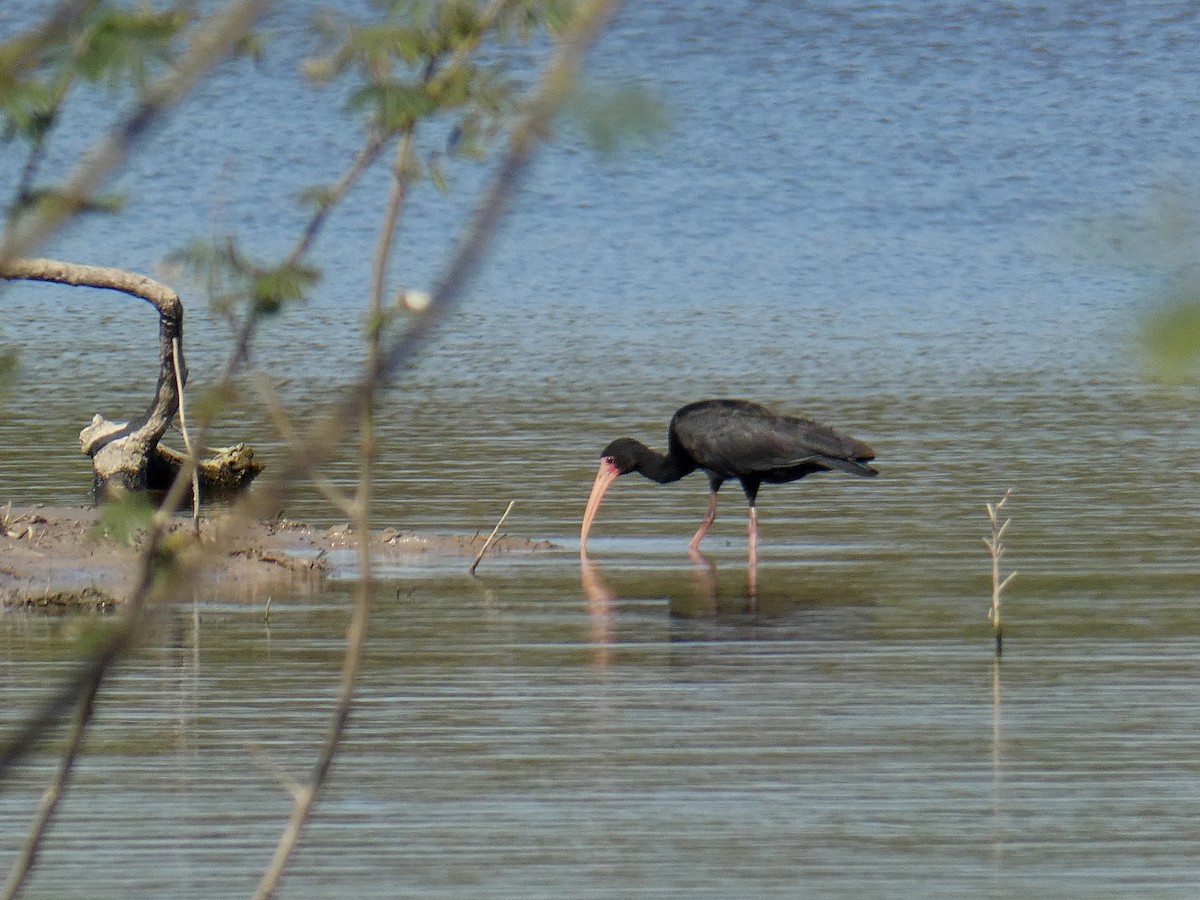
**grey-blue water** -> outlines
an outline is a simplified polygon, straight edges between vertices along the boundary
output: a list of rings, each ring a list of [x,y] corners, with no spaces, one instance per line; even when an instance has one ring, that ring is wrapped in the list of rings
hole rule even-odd
[[[731,3],[631,4],[591,58],[594,78],[658,90],[673,128],[651,148],[597,159],[568,126],[539,159],[493,256],[453,320],[390,396],[383,417],[379,524],[449,533],[487,529],[514,498],[508,532],[562,544],[555,554],[485,563],[479,584],[446,563],[384,571],[363,692],[344,754],[285,888],[285,896],[1192,896],[1200,886],[1200,673],[1197,389],[1146,378],[1135,339],[1141,315],[1172,288],[1195,248],[1195,148],[1200,142],[1200,24],[1193,4]],[[178,612],[176,626],[125,668],[103,699],[95,734],[28,893],[33,896],[231,896],[249,893],[282,825],[289,800],[278,773],[306,774],[330,706],[347,604],[344,584],[263,611],[216,597]],[[190,240],[235,232],[262,256],[288,247],[304,217],[290,196],[344,167],[356,140],[335,88],[313,93],[297,77],[306,5],[277,10],[261,78],[247,91],[248,62],[223,66],[121,173],[125,212],[77,224],[45,253],[161,273],[164,256]],[[155,378],[153,315],[122,297],[12,284],[0,296],[0,342],[21,352],[19,380],[0,402],[0,503],[84,503],[91,476],[75,435],[96,411],[117,419],[143,410]],[[744,395],[827,420],[875,446],[882,476],[869,482],[828,476],[763,489],[758,605],[748,604],[743,500],[730,490],[706,546],[716,569],[691,562],[684,549],[705,504],[701,477],[667,487],[625,478],[609,492],[589,545],[596,568],[581,570],[573,543],[600,447],[622,433],[662,446],[671,411],[693,398]],[[370,259],[387,180],[380,170],[355,192],[317,248],[326,274],[311,300],[274,320],[253,356],[301,420],[309,418],[353,377]],[[14,720],[70,661],[80,623],[1,618],[4,721]],[[394,282],[424,288],[436,274],[484,170],[454,168],[450,199],[419,189],[404,223]],[[1012,488],[1005,662],[992,667],[984,504]],[[187,346],[194,390],[212,380],[229,337],[197,286],[178,282],[188,306]],[[54,761],[49,751],[0,792],[1,848],[11,858]],[[212,442],[251,441],[271,465],[281,445],[246,379],[246,396]],[[316,493],[300,492],[285,513],[322,524],[338,520]],[[0,37],[29,20],[38,3],[0,7]],[[83,146],[84,129],[71,129],[51,171]],[[1,179],[13,179],[21,156],[4,144]]]

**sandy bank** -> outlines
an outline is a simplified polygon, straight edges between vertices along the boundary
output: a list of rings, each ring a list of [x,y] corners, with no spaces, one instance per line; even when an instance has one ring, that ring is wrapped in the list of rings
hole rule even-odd
[[[132,587],[139,554],[137,537],[122,542],[103,535],[98,527],[99,511],[94,508],[42,507],[16,508],[0,507],[0,604],[6,608],[21,607],[54,610],[103,610],[119,606]],[[202,521],[201,540],[212,543],[219,528],[224,535],[222,550],[214,553],[201,565],[202,577],[190,586],[193,596],[254,601],[277,592],[302,594],[317,589],[333,572],[329,555],[354,546],[354,534],[345,526],[321,529],[283,519],[268,522],[238,523],[234,529],[218,518]],[[408,557],[427,558],[431,553],[463,557],[465,568],[483,544],[486,535],[464,536],[419,535],[390,528],[371,534],[372,548],[379,558],[394,563]],[[551,543],[501,536],[487,554],[546,551],[555,548]],[[179,520],[175,528],[186,534],[191,529],[190,520]]]

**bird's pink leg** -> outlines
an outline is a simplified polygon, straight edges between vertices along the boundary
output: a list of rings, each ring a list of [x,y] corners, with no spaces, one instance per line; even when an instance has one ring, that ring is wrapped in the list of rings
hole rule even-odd
[[[748,595],[753,602],[757,597],[758,534],[758,526],[756,508],[750,505],[748,520]]]
[[[717,494],[715,491],[710,493],[708,508],[699,528],[688,545],[690,550],[695,550],[715,520],[717,507]]]

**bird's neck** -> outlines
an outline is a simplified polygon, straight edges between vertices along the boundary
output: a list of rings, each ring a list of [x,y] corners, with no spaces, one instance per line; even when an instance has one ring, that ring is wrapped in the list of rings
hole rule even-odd
[[[658,483],[664,484],[676,481],[689,474],[697,468],[696,464],[687,457],[682,457],[675,453],[665,454],[660,453],[647,447],[643,447],[644,452],[640,454],[638,471],[646,477]]]

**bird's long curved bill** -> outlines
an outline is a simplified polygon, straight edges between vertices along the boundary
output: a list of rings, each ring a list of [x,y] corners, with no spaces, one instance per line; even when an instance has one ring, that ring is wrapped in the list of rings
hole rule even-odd
[[[591,525],[605,492],[614,480],[621,474],[615,465],[606,461],[602,461],[595,479],[586,507],[581,528],[580,543],[581,554],[586,551],[586,542]]]

